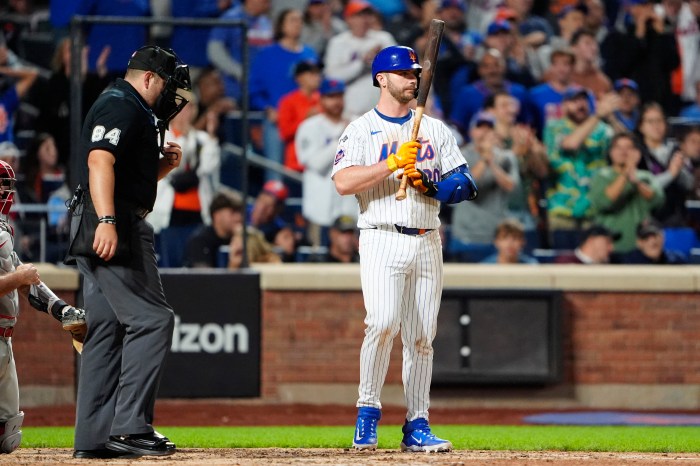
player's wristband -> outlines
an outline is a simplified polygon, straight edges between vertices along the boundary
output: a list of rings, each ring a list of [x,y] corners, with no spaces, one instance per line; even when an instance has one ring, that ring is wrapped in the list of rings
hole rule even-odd
[[[104,223],[109,224],[116,225],[116,217],[114,216],[102,216],[98,218],[98,222],[100,223]]]

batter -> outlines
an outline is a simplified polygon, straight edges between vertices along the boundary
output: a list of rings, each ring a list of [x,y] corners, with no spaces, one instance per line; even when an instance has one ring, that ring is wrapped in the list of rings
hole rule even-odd
[[[433,341],[435,334],[443,280],[442,250],[439,214],[440,202],[455,203],[476,198],[477,191],[467,165],[449,129],[439,120],[424,116],[421,123],[418,141],[410,141],[415,114],[409,107],[417,92],[421,67],[413,50],[402,46],[393,46],[380,50],[372,63],[373,84],[381,89],[377,106],[350,124],[339,139],[332,176],[339,194],[355,194],[360,208],[358,223],[360,230],[361,281],[367,315],[365,337],[361,351],[358,414],[353,446],[358,449],[377,449],[377,424],[381,416],[380,393],[386,377],[393,340],[400,330],[403,344],[403,379],[407,413],[401,449],[405,451],[450,451],[452,444],[432,434],[428,423],[429,393],[432,375]],[[408,176],[410,189],[406,200],[398,202],[394,197],[401,181],[392,174],[402,168],[402,176]]]

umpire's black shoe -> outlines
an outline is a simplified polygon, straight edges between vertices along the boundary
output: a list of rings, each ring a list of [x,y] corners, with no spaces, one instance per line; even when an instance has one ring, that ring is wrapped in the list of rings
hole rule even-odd
[[[106,443],[106,447],[117,452],[131,453],[146,456],[163,456],[175,453],[176,449],[176,445],[166,437],[154,431],[150,433],[115,436],[110,436]]]
[[[125,458],[123,459],[137,458],[142,456],[134,453],[126,452],[116,451],[104,448],[105,449],[85,450],[75,450],[73,454],[73,458],[80,459],[104,459]]]

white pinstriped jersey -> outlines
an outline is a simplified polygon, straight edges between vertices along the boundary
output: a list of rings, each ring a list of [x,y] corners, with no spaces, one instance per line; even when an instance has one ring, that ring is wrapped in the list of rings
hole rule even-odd
[[[397,152],[400,145],[410,140],[415,114],[413,110],[404,118],[393,118],[380,114],[375,108],[350,123],[339,140],[332,175],[345,168],[352,166],[369,166],[387,158],[391,154]],[[413,228],[438,229],[441,223],[438,217],[440,205],[439,201],[428,197],[409,187],[407,191],[407,199],[397,202],[395,195],[400,183],[396,176],[389,176],[384,181],[370,189],[356,195],[360,209],[358,228],[362,229],[398,225]],[[422,145],[417,157],[416,167],[426,172],[433,181],[440,181],[442,175],[466,163],[450,130],[439,120],[423,115],[418,138]]]

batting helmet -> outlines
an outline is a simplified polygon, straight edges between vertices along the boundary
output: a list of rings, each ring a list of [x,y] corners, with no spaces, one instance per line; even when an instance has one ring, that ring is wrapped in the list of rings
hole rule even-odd
[[[0,214],[8,215],[14,200],[16,178],[13,168],[7,163],[3,161],[0,161]]]
[[[372,68],[373,86],[380,87],[375,75],[381,72],[386,72],[408,70],[417,70],[418,74],[422,68],[418,61],[417,55],[412,48],[404,46],[391,46],[381,50],[375,57],[372,64]]]

